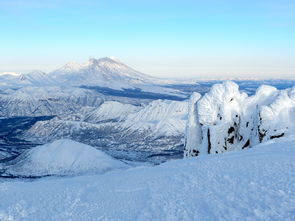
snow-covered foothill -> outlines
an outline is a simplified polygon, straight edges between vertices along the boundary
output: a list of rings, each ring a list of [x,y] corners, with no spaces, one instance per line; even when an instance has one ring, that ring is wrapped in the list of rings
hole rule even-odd
[[[58,139],[64,137],[70,137],[74,134],[78,134],[80,130],[84,130],[97,128],[112,127],[114,135],[120,132],[121,136],[129,136],[141,134],[141,138],[144,140],[142,136],[146,136],[155,138],[163,136],[177,136],[184,137],[188,109],[186,101],[155,100],[148,104],[136,105],[127,104],[114,101],[107,101],[97,108],[86,113],[82,113],[77,116],[73,116],[69,115],[66,119],[57,117],[50,120],[40,121],[36,122],[32,127],[23,134],[23,138],[28,139],[38,140],[38,142],[47,142],[53,139]],[[77,120],[74,118],[76,117],[80,118]],[[110,130],[109,133],[113,133]]]
[[[141,107],[130,104],[126,104],[115,101],[107,101],[103,103],[97,108],[97,109],[89,113],[84,117],[84,121],[89,122],[96,123],[109,120],[121,120],[123,119],[129,114],[137,112]]]
[[[109,156],[103,152],[88,145],[77,142],[67,139],[61,139],[44,145],[38,146],[22,154],[10,162],[4,167],[5,174],[12,176],[32,177],[54,175],[73,175],[87,173],[102,173],[114,169],[120,169],[128,167],[124,163]]]
[[[79,88],[69,87],[48,86],[44,87],[33,87],[29,86],[17,90],[9,91],[9,93],[1,94],[0,97],[0,116],[4,117],[25,116],[33,116],[66,115],[78,112],[81,108],[89,106],[90,107],[97,107],[104,101],[104,96],[102,95],[99,96],[93,92],[89,90]]]
[[[132,131],[142,132],[147,131],[153,136],[170,136],[184,134],[187,118],[187,113],[188,109],[187,105],[187,101],[178,101],[160,100],[156,100],[151,102],[142,108],[137,112],[129,114],[125,119],[125,121],[119,126],[126,129],[125,133]]]
[[[195,159],[176,160],[153,167],[138,167],[126,170],[112,172],[100,175],[68,177],[64,178],[60,177],[44,178],[28,182],[20,180],[0,180],[0,220],[28,220],[32,221],[47,220],[119,220],[164,220],[175,221],[181,220],[185,221],[198,220],[239,220],[290,221],[295,219],[295,139],[280,139],[269,141],[250,149],[217,155],[203,155]]]
[[[257,89],[256,93],[252,97],[239,91],[238,85],[231,81],[227,81],[222,84],[217,84],[212,87],[210,91],[197,101],[191,100],[195,104],[190,104],[190,115],[187,125],[186,146],[185,156],[196,156],[200,154],[204,154],[221,153],[227,151],[247,148],[268,140],[294,134],[295,130],[294,126],[295,112],[295,88],[292,88],[280,91],[273,87],[264,85]]]

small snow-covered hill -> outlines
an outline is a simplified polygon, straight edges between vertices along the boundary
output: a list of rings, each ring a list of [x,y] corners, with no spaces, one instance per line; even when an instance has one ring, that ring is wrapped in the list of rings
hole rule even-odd
[[[295,138],[287,140],[282,138],[264,143],[247,150],[227,153],[220,155],[205,155],[195,158],[171,161],[154,167],[140,167],[106,173],[101,175],[83,176],[68,178],[59,177],[38,179],[30,182],[19,180],[0,180],[0,220],[28,220],[32,221],[47,220],[140,220],[144,221],[149,220],[185,221],[198,220],[246,220],[283,221],[295,219]]]
[[[96,149],[88,145],[66,139],[61,139],[47,144],[35,147],[28,151],[23,153],[16,158],[5,165],[4,170],[8,176],[15,176],[30,177],[54,175],[72,175],[92,172],[93,173],[102,173],[113,169],[126,168],[126,164],[114,159],[103,152]]]

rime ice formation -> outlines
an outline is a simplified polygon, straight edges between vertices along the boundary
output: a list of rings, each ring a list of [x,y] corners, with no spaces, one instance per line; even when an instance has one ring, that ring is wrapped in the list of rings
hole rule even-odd
[[[199,123],[198,125],[198,116],[197,112],[198,112],[196,103],[201,97],[202,96],[198,93],[193,93],[190,98],[188,108],[188,117],[186,131],[186,148],[185,155],[186,157],[191,156],[195,156],[199,153],[195,150],[201,145],[202,140],[201,139],[201,127]]]
[[[234,150],[247,148],[268,140],[289,135],[294,134],[295,116],[295,88],[292,88],[280,91],[273,87],[264,85],[257,89],[255,95],[250,96],[239,91],[238,85],[230,81],[221,84],[217,84],[213,86],[209,92],[199,99],[195,99],[196,95],[192,95],[187,126],[186,139],[185,156],[196,156],[200,154],[211,154]]]

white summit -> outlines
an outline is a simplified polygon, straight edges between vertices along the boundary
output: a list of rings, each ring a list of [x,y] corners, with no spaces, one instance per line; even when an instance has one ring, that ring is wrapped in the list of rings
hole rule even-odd
[[[55,175],[70,175],[86,173],[102,173],[114,169],[119,169],[127,167],[124,163],[109,156],[103,152],[96,149],[88,145],[77,142],[67,139],[61,139],[50,143],[36,147],[22,154],[12,161],[9,166],[5,170],[7,174],[15,176],[26,176],[24,177]]]

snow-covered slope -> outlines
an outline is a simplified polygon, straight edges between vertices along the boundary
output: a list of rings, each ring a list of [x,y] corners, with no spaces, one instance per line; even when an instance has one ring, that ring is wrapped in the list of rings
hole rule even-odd
[[[38,70],[23,74],[22,74],[19,79],[19,84],[36,85],[34,86],[54,85],[55,82],[44,72],[39,70]]]
[[[7,88],[5,87],[11,87],[13,85],[17,84],[18,80],[19,82],[20,74],[13,72],[2,72],[4,73],[0,73],[0,91],[3,87]]]
[[[84,121],[94,123],[98,123],[103,121],[112,120],[121,120],[125,118],[128,114],[136,112],[140,109],[140,107],[134,105],[121,103],[116,101],[106,101],[96,109],[93,111],[89,113],[84,117]]]
[[[92,172],[93,173],[100,173],[108,171],[112,169],[126,168],[125,164],[112,158],[106,154],[88,145],[65,139],[57,140],[51,143],[35,147],[35,148],[23,153],[12,161],[10,161],[8,166],[5,166],[5,174],[12,176],[32,177],[36,176],[59,175],[72,175]]]
[[[166,136],[183,134],[184,133],[187,117],[187,102],[172,101],[162,100],[157,100],[150,103],[146,106],[137,112],[128,115],[125,120],[123,124],[119,126],[127,129],[127,131],[134,131],[143,132],[145,131],[155,136]]]
[[[188,125],[186,148],[186,155],[194,156],[199,154],[216,153],[237,149],[243,149],[271,139],[294,134],[295,130],[294,126],[295,112],[295,88],[292,88],[280,91],[273,87],[269,86],[262,86],[256,90],[255,95],[249,97],[248,95],[239,91],[238,85],[229,81],[222,84],[215,84],[208,93],[204,95],[201,99],[193,101],[190,107],[190,115]]]
[[[95,93],[89,90],[78,88],[49,86],[51,87],[25,87],[17,90],[13,90],[6,94],[0,95],[0,117],[25,116],[66,115],[70,113],[75,113],[83,107],[88,106],[93,107],[97,107],[101,104],[104,99],[103,95],[99,96]]]
[[[28,220],[32,221],[47,220],[164,220],[174,221],[179,220],[187,221],[196,220],[263,220],[290,221],[295,219],[295,140],[280,140],[272,141],[248,150],[228,153],[220,155],[207,155],[194,159],[177,160],[153,167],[142,167],[134,168],[123,171],[114,171],[101,175],[72,177],[74,178],[45,178],[29,182],[18,180],[0,180],[0,220]]]
[[[125,136],[137,134],[142,134],[142,138],[147,137],[152,137],[154,138],[164,136],[183,136],[185,129],[187,118],[187,102],[160,100],[156,100],[146,105],[140,106],[136,106],[128,104],[124,104],[119,102],[106,102],[93,111],[88,113],[84,119],[80,119],[77,121],[73,121],[70,116],[68,116],[69,120],[63,120],[59,118],[55,118],[47,121],[39,121],[30,129],[25,134],[26,137],[33,137],[40,141],[43,139],[41,137],[55,139],[58,137],[62,137],[65,130],[68,135],[72,133],[78,134],[77,130],[89,127],[89,128],[94,127],[96,128],[109,126],[115,130],[115,133],[121,132],[119,136],[123,137]],[[63,125],[67,125],[67,129],[62,129]],[[110,122],[107,125],[106,122]]]

